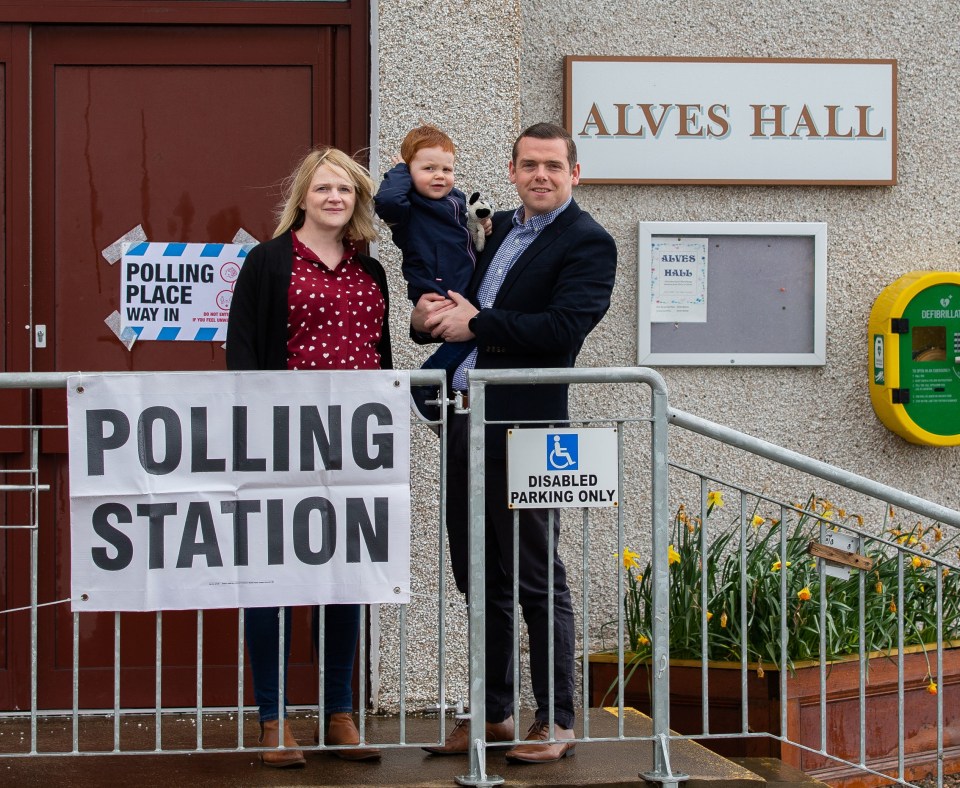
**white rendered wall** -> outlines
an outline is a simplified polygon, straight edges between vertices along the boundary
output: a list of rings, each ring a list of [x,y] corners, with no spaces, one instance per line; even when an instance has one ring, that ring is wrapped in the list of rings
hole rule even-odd
[[[889,0],[673,0],[594,0],[514,0],[506,3],[420,4],[383,0],[379,4],[379,114],[373,119],[382,171],[408,129],[425,120],[443,127],[458,145],[457,180],[463,190],[481,189],[504,208],[517,202],[505,173],[511,145],[520,128],[541,120],[561,121],[562,63],[564,55],[855,58],[898,59],[898,185],[891,187],[582,186],[574,190],[575,199],[615,236],[621,257],[611,311],[589,338],[580,357],[581,366],[632,366],[636,359],[637,222],[642,221],[796,221],[828,223],[827,364],[812,368],[663,368],[671,405],[948,506],[960,508],[959,449],[912,446],[885,429],[873,414],[868,395],[867,317],[879,290],[912,269],[959,270],[960,253],[960,157],[954,127],[960,114],[960,4],[927,0],[909,5]],[[740,453],[718,450],[706,442],[671,430],[671,457],[789,501],[838,493]],[[428,605],[437,605],[435,501],[423,499],[414,508],[415,593],[424,594],[408,613],[426,631],[432,626]],[[596,638],[605,613],[615,613],[616,541],[602,516],[591,529],[591,596],[600,609],[589,627]],[[385,232],[379,254],[392,278],[394,350],[397,366],[418,367],[426,353],[405,339],[408,312],[397,254]],[[574,392],[574,408],[595,413],[644,410],[646,391]],[[627,545],[646,555],[650,528],[645,509],[648,483],[630,478],[625,495],[633,509]],[[381,706],[394,709],[398,696],[390,609],[384,608]],[[462,608],[454,607],[449,645],[452,655],[451,696],[465,696]],[[563,551],[579,606],[579,517],[566,517]],[[419,436],[416,473],[435,473],[433,436]],[[429,703],[435,692],[427,682],[408,686],[408,701]],[[435,655],[421,652],[411,675],[432,676]],[[837,502],[854,511],[870,505],[850,497]],[[744,330],[750,331],[750,304],[743,305]],[[447,599],[456,607],[460,597],[449,589]]]

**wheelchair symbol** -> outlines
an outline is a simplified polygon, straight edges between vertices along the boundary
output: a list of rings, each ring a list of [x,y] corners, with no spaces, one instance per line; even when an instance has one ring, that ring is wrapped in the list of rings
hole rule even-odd
[[[548,469],[553,470],[563,470],[577,467],[577,461],[569,452],[567,447],[561,444],[561,437],[558,433],[553,436],[553,446],[548,455]],[[572,435],[574,442],[575,447],[576,436]]]

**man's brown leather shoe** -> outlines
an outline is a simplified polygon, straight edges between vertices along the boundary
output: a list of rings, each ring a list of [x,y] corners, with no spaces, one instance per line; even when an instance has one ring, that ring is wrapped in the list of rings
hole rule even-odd
[[[451,755],[464,754],[468,752],[470,741],[470,719],[458,719],[453,729],[447,737],[444,744],[438,746],[422,747],[429,753],[439,755]],[[514,724],[512,715],[501,723],[485,723],[485,737],[487,742],[505,742],[514,740]]]
[[[331,714],[325,737],[325,744],[337,746],[342,745],[359,745],[360,739],[358,730],[351,714],[344,712]],[[381,759],[380,749],[355,746],[350,749],[329,750],[330,754],[349,761],[357,761]],[[314,742],[319,744],[319,722],[314,734]]]
[[[555,743],[536,744],[528,743],[520,744],[506,752],[505,756],[508,760],[527,763],[543,763],[557,761],[568,755],[572,755],[576,742],[563,740],[575,739],[574,731],[555,725]],[[548,723],[537,721],[531,726],[524,742],[547,742],[550,738],[550,731]]]
[[[298,749],[299,745],[292,732],[289,721],[285,721],[284,728],[284,749],[276,749],[260,753],[261,760],[264,765],[276,768],[303,767],[306,762],[302,751]],[[278,720],[261,721],[261,734],[258,741],[258,746],[277,748],[279,744],[279,724]]]

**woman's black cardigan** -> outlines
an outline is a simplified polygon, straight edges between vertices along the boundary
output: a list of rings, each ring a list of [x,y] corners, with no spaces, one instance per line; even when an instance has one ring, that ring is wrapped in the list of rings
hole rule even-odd
[[[234,289],[228,320],[226,351],[227,369],[232,370],[287,370],[288,297],[293,261],[292,235],[289,230],[278,237],[255,246],[244,261]],[[374,258],[358,253],[357,260],[366,272],[374,279],[385,301],[385,312],[381,338],[377,346],[382,369],[392,369],[392,353],[389,329],[389,294],[384,269]]]

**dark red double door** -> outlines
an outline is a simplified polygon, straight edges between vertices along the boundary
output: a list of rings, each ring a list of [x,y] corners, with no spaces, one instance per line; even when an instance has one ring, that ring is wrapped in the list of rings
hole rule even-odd
[[[230,242],[240,228],[261,239],[270,238],[281,179],[310,144],[330,143],[352,152],[365,147],[369,136],[367,3],[81,2],[37,3],[0,11],[0,151],[2,157],[0,280],[4,305],[0,359],[3,371],[198,370],[224,368],[223,350],[215,343],[138,342],[128,351],[104,321],[120,306],[120,272],[100,252],[139,224],[150,241]],[[52,487],[39,498],[39,603],[70,598],[69,508],[65,433],[44,431],[40,456],[41,481]],[[41,608],[38,630],[38,699],[40,708],[69,708],[72,703],[73,619],[68,603]],[[154,614],[120,615],[120,702],[125,708],[154,705],[156,629]],[[83,614],[79,625],[80,707],[111,707],[114,694],[114,615]],[[177,612],[162,616],[163,705],[192,706],[196,701],[197,615]],[[236,705],[237,612],[208,610],[203,621],[204,705]],[[29,614],[0,614],[0,709],[29,708],[31,660]],[[0,611],[29,604],[30,555],[28,530],[0,531]],[[64,393],[47,391],[31,396],[0,394],[0,423],[65,424]],[[317,695],[306,613],[300,610],[291,668],[291,691],[304,703]],[[5,469],[29,467],[29,449],[22,435],[0,433],[0,462]],[[27,494],[10,492],[0,503],[0,525],[24,524],[34,520]],[[36,339],[42,325],[45,347]]]

